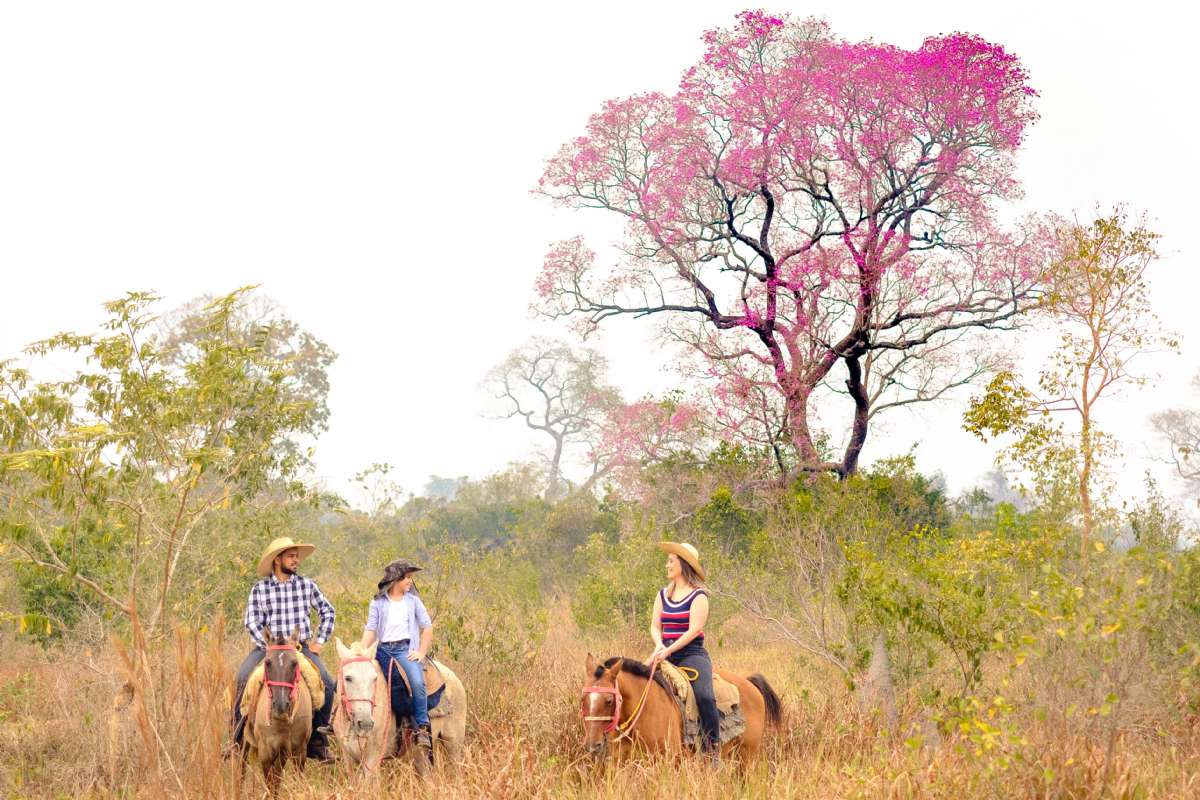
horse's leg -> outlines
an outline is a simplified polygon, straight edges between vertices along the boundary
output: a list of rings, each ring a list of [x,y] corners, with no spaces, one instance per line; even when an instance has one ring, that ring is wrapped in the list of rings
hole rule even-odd
[[[293,750],[290,755],[292,760],[296,765],[299,772],[302,776],[306,768],[307,756],[306,752],[307,748],[307,737],[298,750]]]
[[[277,795],[281,777],[279,764],[276,757],[273,754],[271,757],[261,760],[260,763],[263,773],[264,779],[269,796],[273,797]]]
[[[441,740],[443,747],[443,753],[447,763],[456,764],[461,762],[463,741],[461,737],[457,737],[453,735],[446,735]]]

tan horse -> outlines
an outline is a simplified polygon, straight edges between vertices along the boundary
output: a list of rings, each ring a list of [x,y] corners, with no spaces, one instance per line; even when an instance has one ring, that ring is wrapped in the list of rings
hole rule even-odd
[[[367,772],[376,772],[381,761],[396,752],[397,742],[395,717],[391,714],[389,685],[375,658],[377,643],[365,649],[357,642],[348,648],[338,639],[336,643],[341,662],[332,725],[343,752],[351,763],[360,766]],[[434,661],[445,682],[441,704],[430,711],[431,733],[434,744],[440,748],[439,761],[454,764],[461,760],[466,730],[467,698],[464,687],[457,675],[445,664]],[[418,769],[424,762],[417,758]]]
[[[466,735],[467,697],[464,686],[456,674],[447,666],[440,662],[435,662],[446,684],[441,704],[430,712],[432,735],[435,743],[440,744],[442,760],[452,764],[461,762]]]
[[[299,629],[294,630],[290,637],[272,637],[271,632],[264,628],[264,637],[268,643],[262,687],[253,705],[253,715],[249,720],[245,732],[245,757],[260,764],[269,792],[276,794],[282,771],[290,759],[302,772],[305,766],[306,748],[312,729],[312,698],[300,672]]]
[[[588,683],[583,690],[584,746],[597,759],[609,755],[619,761],[628,758],[636,748],[655,754],[679,754],[684,750],[682,713],[664,678],[640,662],[614,656],[598,666],[589,653],[585,666]],[[761,674],[743,676],[723,670],[714,670],[722,678],[736,686],[740,695],[739,705],[747,726],[742,734],[722,745],[721,758],[735,758],[744,770],[752,763],[762,744],[767,724],[779,726],[782,716],[781,700]]]

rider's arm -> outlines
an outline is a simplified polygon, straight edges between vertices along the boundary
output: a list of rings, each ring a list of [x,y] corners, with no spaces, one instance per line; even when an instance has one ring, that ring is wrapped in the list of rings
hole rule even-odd
[[[259,584],[256,583],[251,589],[248,599],[244,619],[244,626],[257,647],[265,650],[266,644],[263,633],[267,620],[267,612],[259,593]]]
[[[420,658],[424,658],[428,653],[432,643],[433,631],[433,623],[423,602],[420,597],[414,595],[414,606],[415,614],[418,626],[421,630],[419,644],[417,652]]]
[[[320,620],[316,635],[316,641],[322,646],[333,633],[335,618],[335,611],[333,606],[325,597],[314,581],[312,587],[311,607],[317,610]]]
[[[417,652],[421,659],[426,657],[432,644],[433,632],[433,627],[431,623],[429,626],[425,627],[421,630],[419,647]]]
[[[703,628],[706,623],[709,612],[708,596],[704,593],[698,593],[693,599],[690,607],[689,624],[688,630],[667,648],[668,653],[678,652],[703,632]]]
[[[651,622],[650,631],[651,636],[656,648],[660,648],[664,647],[662,639],[662,623],[661,618],[662,606],[661,593],[656,593]]]
[[[369,604],[368,613],[368,619],[360,641],[363,648],[366,648],[376,641],[377,637],[381,632],[377,630],[379,623],[379,605],[374,600]]]

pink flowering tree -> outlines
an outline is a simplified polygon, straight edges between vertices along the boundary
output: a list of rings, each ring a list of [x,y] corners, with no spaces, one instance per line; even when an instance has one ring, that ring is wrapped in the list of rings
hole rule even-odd
[[[958,34],[930,38],[917,50],[839,40],[822,24],[745,11],[732,28],[707,32],[703,57],[686,71],[675,94],[649,93],[609,102],[549,162],[536,191],[567,207],[615,212],[626,224],[617,263],[598,263],[595,253],[578,237],[552,245],[536,284],[540,310],[551,317],[574,316],[587,332],[615,316],[651,317],[700,359],[729,399],[728,425],[787,445],[797,468],[854,473],[872,414],[894,405],[934,399],[991,365],[994,347],[957,347],[976,333],[1012,327],[1023,312],[1037,306],[1049,242],[1041,224],[1030,219],[1007,231],[996,222],[1000,205],[1018,194],[1013,158],[1035,116],[1026,75],[1016,57],[974,35]],[[823,456],[810,420],[810,402],[821,387],[845,392],[853,409],[845,450],[837,461]],[[748,393],[766,410],[757,420],[743,420]]]
[[[596,429],[590,453],[593,471],[583,488],[590,489],[602,479],[611,479],[629,494],[641,495],[643,472],[646,466],[667,460],[700,455],[705,448],[706,433],[703,415],[697,405],[684,399],[671,397],[659,400],[649,397],[629,403],[619,403],[610,407],[602,424]]]

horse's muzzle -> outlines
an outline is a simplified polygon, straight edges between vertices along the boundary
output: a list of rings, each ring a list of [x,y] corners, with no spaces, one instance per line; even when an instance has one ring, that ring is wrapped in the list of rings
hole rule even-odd
[[[352,724],[353,732],[358,735],[364,735],[372,731],[375,724],[373,720],[369,718],[365,719],[356,719]]]
[[[605,757],[607,750],[607,740],[602,740],[600,741],[586,746],[586,751],[593,759],[601,759]]]

